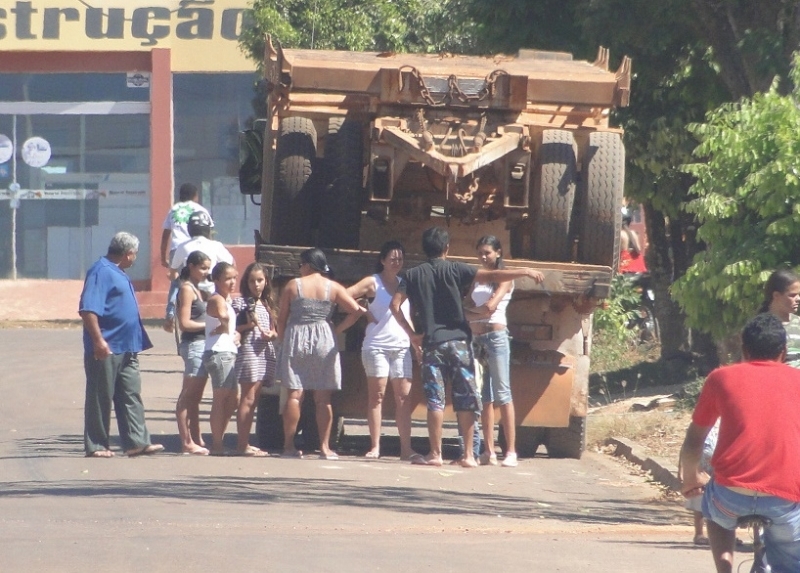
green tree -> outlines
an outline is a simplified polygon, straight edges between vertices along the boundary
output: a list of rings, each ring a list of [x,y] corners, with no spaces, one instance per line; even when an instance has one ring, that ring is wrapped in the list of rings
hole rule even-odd
[[[757,309],[765,280],[776,267],[800,265],[800,252],[796,247],[800,239],[800,142],[800,112],[797,102],[800,71],[797,61],[792,74],[794,92],[789,95],[780,94],[781,78],[776,78],[769,90],[724,106],[708,114],[705,123],[693,125],[691,131],[701,142],[694,153],[699,161],[685,168],[697,179],[690,191],[695,196],[687,208],[699,221],[698,235],[709,247],[697,256],[685,275],[673,285],[674,295],[686,313],[689,324],[710,332],[720,341],[737,331]]]
[[[654,277],[657,311],[663,336],[662,357],[669,358],[691,348],[682,310],[670,296],[671,281],[682,276],[704,246],[696,231],[698,224],[693,213],[684,210],[693,178],[679,167],[692,160],[691,151],[699,142],[685,126],[701,121],[706,113],[722,104],[767,88],[776,73],[785,74],[789,67],[791,50],[796,48],[800,34],[800,5],[782,0],[763,0],[757,3],[746,0],[580,0],[529,2],[525,0],[500,0],[491,4],[474,0],[473,16],[479,23],[479,47],[490,52],[494,46],[510,51],[523,46],[565,50],[587,58],[598,44],[608,47],[618,57],[625,53],[633,58],[634,78],[630,108],[619,110],[615,117],[626,130],[625,137],[628,161],[626,194],[644,206],[650,244],[647,263]],[[692,349],[710,355],[714,350],[711,338],[694,335]]]
[[[257,61],[263,59],[265,34],[270,34],[285,47],[296,48],[407,52],[453,52],[468,53],[475,50],[473,22],[458,16],[465,13],[458,0],[253,0],[253,26],[245,31],[242,38],[243,48]]]

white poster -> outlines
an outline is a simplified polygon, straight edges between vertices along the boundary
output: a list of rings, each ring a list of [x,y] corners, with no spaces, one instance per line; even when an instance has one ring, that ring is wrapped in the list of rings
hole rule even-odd
[[[0,164],[7,162],[13,155],[14,150],[13,148],[13,144],[10,138],[5,135],[0,134]]]
[[[24,142],[21,151],[23,161],[30,166],[38,168],[47,165],[51,156],[51,148],[48,141],[40,137],[35,137],[30,138]]]

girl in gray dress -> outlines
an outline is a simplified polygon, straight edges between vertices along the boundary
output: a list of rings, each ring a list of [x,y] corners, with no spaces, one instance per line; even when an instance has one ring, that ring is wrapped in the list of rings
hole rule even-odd
[[[335,334],[330,319],[334,304],[348,314],[362,314],[366,311],[348,294],[343,286],[325,277],[330,272],[325,255],[321,250],[314,248],[301,252],[299,276],[284,287],[280,301],[280,310],[277,325],[278,339],[282,341],[277,377],[289,392],[282,414],[284,423],[284,456],[302,457],[302,453],[294,447],[294,438],[300,417],[303,394],[305,390],[313,391],[320,444],[320,457],[333,461],[339,456],[329,448],[332,420],[331,396],[333,391],[341,389],[341,372]]]

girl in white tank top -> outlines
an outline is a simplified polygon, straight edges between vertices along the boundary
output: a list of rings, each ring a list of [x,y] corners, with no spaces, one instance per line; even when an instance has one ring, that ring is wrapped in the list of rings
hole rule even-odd
[[[206,341],[203,362],[212,380],[213,397],[210,418],[212,440],[211,455],[224,455],[223,439],[228,422],[236,408],[238,390],[234,367],[236,354],[238,349],[239,335],[235,327],[235,315],[231,303],[231,294],[235,288],[238,274],[232,265],[223,262],[218,264],[211,270],[216,292],[208,299],[206,313]]]
[[[504,433],[507,444],[503,466],[512,467],[517,466],[517,455],[515,449],[515,419],[510,387],[510,344],[507,327],[506,310],[511,299],[514,286],[513,281],[496,284],[475,283],[470,295],[475,307],[466,310],[473,336],[473,347],[477,356],[485,356],[479,361],[483,371],[479,386],[483,381],[481,424],[483,428],[484,451],[479,458],[481,465],[498,465],[494,441],[494,410],[492,402],[500,408]],[[476,247],[478,257],[484,268],[491,270],[503,268],[501,243],[495,236],[487,235],[478,240]]]

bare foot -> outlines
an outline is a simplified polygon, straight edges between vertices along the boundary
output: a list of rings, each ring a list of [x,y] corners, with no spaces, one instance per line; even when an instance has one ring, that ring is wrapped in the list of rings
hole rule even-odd
[[[127,456],[132,457],[144,455],[150,455],[164,451],[164,446],[159,444],[150,444],[148,445],[137,448],[130,449],[125,452]]]
[[[402,461],[410,461],[413,457],[418,456],[422,456],[416,452],[412,451],[404,453],[401,452],[400,459]]]
[[[460,460],[460,463],[461,467],[468,468],[474,468],[478,467],[478,465],[474,458],[465,458]]]
[[[184,447],[182,451],[183,454],[192,455],[200,455],[204,456],[209,455],[209,451],[207,448],[196,445],[191,446],[193,447]]]
[[[110,458],[115,456],[114,452],[110,450],[98,450],[86,455],[86,457],[101,458]]]
[[[441,457],[435,456],[420,456],[412,456],[411,460],[410,460],[413,465],[424,465],[429,466],[440,467],[443,465],[443,461]]]
[[[367,452],[364,457],[367,459],[376,459],[380,458],[380,454],[379,449],[375,448]]]
[[[265,452],[258,448],[254,446],[249,445],[243,450],[237,450],[236,455],[246,457],[269,457],[269,453]]]

